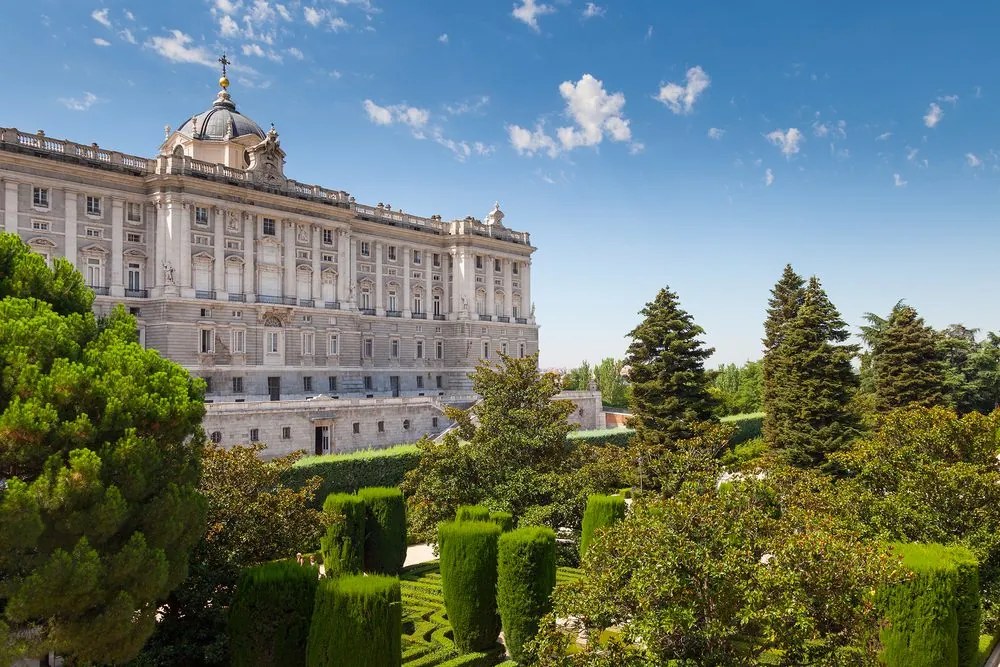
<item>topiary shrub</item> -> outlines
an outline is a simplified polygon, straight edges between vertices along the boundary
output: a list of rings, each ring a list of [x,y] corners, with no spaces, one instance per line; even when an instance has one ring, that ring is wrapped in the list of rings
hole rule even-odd
[[[318,568],[299,565],[290,561],[278,561],[247,569],[241,572],[232,604],[229,611],[229,625],[231,665],[235,667],[274,666],[296,667],[306,665],[306,650],[315,594],[319,575]]]
[[[589,496],[583,519],[580,543],[580,555],[581,561],[585,556],[586,552],[597,530],[620,520],[624,518],[626,509],[625,497],[618,495],[610,495],[594,494]]]
[[[323,579],[317,588],[313,616],[308,639],[307,662],[308,667],[397,667],[401,666],[402,606],[399,580],[395,577],[372,575],[356,575],[332,579]]]
[[[364,563],[365,519],[365,503],[361,498],[350,494],[330,494],[324,502],[323,511],[328,523],[326,533],[321,539],[321,549],[326,577],[333,577],[361,571]]]
[[[504,533],[511,531],[514,527],[513,514],[506,512],[490,512],[489,517],[489,522],[493,523],[499,526]]]
[[[353,493],[363,487],[400,486],[405,474],[418,466],[422,452],[416,445],[409,444],[374,450],[366,450],[349,453],[302,457],[282,476],[282,483],[292,488],[301,488],[308,479],[318,476],[321,480],[321,484],[315,495],[317,505],[330,493]]]
[[[481,521],[490,521],[490,512],[486,507],[479,505],[464,505],[459,507],[456,513],[456,522]]]
[[[975,555],[964,547],[956,545],[948,548],[957,570],[957,591],[956,608],[958,624],[958,667],[978,667],[982,664],[978,660],[978,650],[982,621],[982,602],[980,594],[979,563]]]
[[[551,610],[551,594],[556,582],[556,534],[548,527],[526,527],[501,535],[498,545],[497,588],[497,604],[501,618],[504,638],[509,653],[517,662],[523,658],[523,645],[536,635],[541,617]]]
[[[493,648],[499,634],[500,624],[496,603],[497,561],[498,540],[501,534],[500,527],[492,523],[474,521],[444,523],[439,526],[440,575],[446,611],[453,630],[455,644],[462,652],[483,651]]]
[[[405,563],[407,546],[406,511],[405,500],[400,489],[393,487],[370,487],[359,490],[357,495],[365,503],[364,571],[397,575]]]

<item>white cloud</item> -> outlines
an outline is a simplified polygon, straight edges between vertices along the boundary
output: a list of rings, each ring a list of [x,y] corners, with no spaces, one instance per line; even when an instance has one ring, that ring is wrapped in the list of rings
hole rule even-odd
[[[339,32],[342,30],[346,29],[350,26],[347,21],[340,17],[334,17],[330,20],[329,25],[330,29],[335,32]]]
[[[103,9],[95,10],[91,13],[91,18],[102,25],[107,28],[111,28],[112,24],[108,17],[109,10],[106,8]]]
[[[979,157],[974,154],[970,152],[965,154],[966,161],[969,166],[975,168],[982,166],[982,161]]]
[[[587,2],[584,10],[582,14],[583,18],[587,19],[600,17],[604,17],[606,13],[606,8],[598,5],[592,2]]]
[[[448,44],[449,40],[448,33],[444,33],[439,36],[437,41],[438,41],[443,44]]]
[[[431,117],[429,110],[401,104],[382,106],[369,99],[365,99],[362,104],[370,121],[378,125],[387,126],[397,124],[408,126],[414,138],[422,140],[427,138],[451,151],[456,159],[463,162],[471,156],[489,156],[495,151],[495,147],[479,141],[454,140],[446,136],[443,129],[437,125],[430,126]]]
[[[714,140],[720,140],[725,136],[725,131],[726,130],[714,127],[710,127],[707,133],[708,137]]]
[[[254,0],[253,4],[244,18],[244,20],[253,23],[259,24],[271,22],[275,19],[276,13],[275,9],[271,7],[267,0]]]
[[[125,9],[124,13],[125,17],[130,21],[134,21],[135,20],[135,16],[134,15],[131,11]]]
[[[221,17],[219,22],[220,26],[220,34],[224,37],[232,37],[240,35],[240,30],[238,25],[228,14],[223,14]]]
[[[551,158],[559,154],[559,148],[555,141],[545,133],[543,128],[539,125],[532,131],[516,125],[508,125],[507,129],[510,142],[518,154],[533,155],[538,152],[546,152]]]
[[[771,143],[779,147],[782,153],[787,157],[798,153],[800,149],[800,144],[805,138],[797,128],[790,128],[786,131],[777,129],[764,136]]]
[[[948,95],[940,96],[936,99],[939,101],[949,103],[953,105],[953,106],[957,104],[959,97],[957,94]]]
[[[173,62],[199,64],[214,68],[216,67],[216,58],[201,46],[192,46],[192,37],[178,30],[169,30],[169,36],[154,36],[144,44],[163,57]]]
[[[280,4],[276,4],[275,9],[282,19],[289,22],[293,20],[292,14],[285,5]]]
[[[489,96],[484,95],[470,100],[466,100],[454,105],[445,105],[445,111],[451,115],[462,115],[471,113],[475,113],[479,111],[489,104],[490,100]]]
[[[438,144],[448,149],[452,152],[456,159],[462,162],[473,155],[484,156],[490,156],[494,151],[496,147],[480,142],[455,141],[449,138],[445,137],[441,128],[435,127],[432,132],[432,139]]]
[[[131,30],[127,28],[123,28],[119,34],[122,39],[131,44],[137,44],[137,40]]]
[[[338,70],[331,70],[330,72],[330,76],[335,79],[340,79],[342,75],[342,73]]]
[[[399,123],[406,125],[419,132],[427,123],[429,119],[429,112],[425,109],[400,104],[384,107],[375,103],[367,98],[362,104],[370,120],[379,125],[388,125]]]
[[[766,187],[770,187],[774,181],[774,175],[772,169],[768,168],[765,171],[764,182]]]
[[[895,187],[905,187],[909,181],[904,180],[899,173],[893,173],[893,182]]]
[[[925,126],[929,128],[933,128],[940,122],[944,115],[943,111],[939,105],[935,103],[931,103],[927,113],[923,118]]]
[[[98,46],[105,47],[110,46],[110,42],[102,38],[94,38],[93,43]]]
[[[704,90],[710,86],[710,78],[700,66],[695,66],[687,70],[684,85],[671,82],[661,86],[656,99],[663,103],[675,114],[687,114],[692,112],[694,103]]]
[[[654,32],[654,28],[652,25],[648,25],[646,33],[645,38],[648,42],[653,36]]]
[[[259,45],[254,43],[255,44],[244,44],[242,47],[242,51],[244,55],[250,56],[265,57],[265,52]]]
[[[57,100],[68,109],[75,111],[86,111],[99,101],[99,99],[95,94],[85,91],[82,98],[60,98]]]
[[[298,60],[303,60],[304,56],[303,52],[299,49],[295,47],[291,47],[287,49],[287,53]]]
[[[239,0],[215,0],[215,9],[225,14],[233,14],[239,10],[242,6],[242,2]]]
[[[889,139],[892,135],[892,132],[884,132],[876,137],[875,141],[885,141]]]
[[[536,4],[536,0],[521,0],[521,5],[519,6],[515,3],[512,15],[515,19],[524,23],[537,32],[540,32],[540,27],[538,23],[538,17],[544,15],[553,13],[557,10],[552,5],[542,4]]]
[[[321,9],[317,9],[313,7],[304,7],[304,17],[307,23],[313,27],[318,27],[322,22],[326,15],[326,11]]]
[[[812,126],[813,132],[816,137],[825,137],[829,135],[838,136],[841,138],[846,138],[846,121],[840,120],[835,123],[831,122],[827,122],[815,121]]]

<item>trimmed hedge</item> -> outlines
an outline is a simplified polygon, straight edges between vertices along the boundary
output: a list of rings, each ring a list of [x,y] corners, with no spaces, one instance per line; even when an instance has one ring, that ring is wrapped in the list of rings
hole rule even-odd
[[[335,579],[323,579],[316,592],[315,604],[308,642],[307,663],[308,667],[399,667],[401,663],[402,609],[399,578],[374,575],[357,575]]]
[[[972,553],[963,547],[916,543],[894,545],[894,551],[902,556],[902,563],[915,575],[909,580],[880,591],[879,602],[889,622],[880,634],[883,647],[882,658],[887,667],[975,667],[978,648],[981,614],[981,603],[978,584],[978,563]]]
[[[246,569],[240,573],[234,598],[229,610],[230,664],[235,667],[276,666],[298,667],[306,664],[306,649],[319,574],[318,568],[300,565],[291,561],[278,561]]]
[[[490,512],[486,507],[478,505],[465,505],[458,508],[456,514],[456,522],[483,521],[490,521]]]
[[[365,504],[364,568],[366,572],[397,574],[402,568],[406,558],[407,544],[406,510],[404,497],[400,489],[393,487],[370,487],[359,490],[357,495]]]
[[[580,543],[580,559],[584,558],[587,550],[594,537],[597,530],[616,522],[624,518],[626,509],[625,497],[618,495],[610,495],[594,494],[589,496],[583,519]]]
[[[498,543],[501,532],[500,527],[492,523],[473,521],[457,522],[440,524],[438,534],[442,591],[448,618],[453,630],[455,645],[463,652],[488,651],[494,647],[500,631],[500,623],[496,599]]]
[[[756,438],[761,437],[762,433],[764,414],[762,411],[757,413],[748,413],[728,416],[720,418],[721,423],[735,426],[736,430],[730,438],[729,442],[730,448],[735,446]]]
[[[514,529],[514,525],[513,514],[506,512],[490,512],[489,517],[489,522],[493,523],[500,526],[502,532],[506,533]]]
[[[364,487],[391,487],[400,485],[406,472],[416,468],[420,461],[421,451],[416,445],[399,445],[384,449],[367,450],[343,454],[304,457],[295,463],[282,477],[283,484],[292,488],[299,488],[309,479],[317,475],[323,481],[317,491],[315,505],[319,506],[323,499],[331,493],[353,493]]]
[[[623,447],[627,446],[631,440],[635,432],[632,428],[609,428],[607,429],[600,429],[577,431],[570,432],[567,436],[567,441],[573,444],[604,445],[615,445]]]
[[[364,563],[366,509],[364,500],[355,495],[342,493],[328,495],[323,506],[323,511],[329,521],[326,532],[320,543],[325,573],[328,578],[361,571]]]
[[[523,658],[523,645],[536,635],[542,617],[551,610],[551,595],[556,582],[556,540],[554,531],[547,527],[526,527],[501,535],[498,545],[497,588],[497,604],[501,618],[505,642],[510,655],[518,662]]]

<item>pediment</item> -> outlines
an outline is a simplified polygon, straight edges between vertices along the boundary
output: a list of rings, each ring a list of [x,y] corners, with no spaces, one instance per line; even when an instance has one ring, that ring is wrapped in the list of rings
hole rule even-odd
[[[49,239],[42,237],[35,237],[28,240],[28,244],[33,246],[55,248],[56,244]]]
[[[90,244],[80,249],[80,252],[88,254],[95,254],[106,255],[109,251],[105,247],[95,244]]]

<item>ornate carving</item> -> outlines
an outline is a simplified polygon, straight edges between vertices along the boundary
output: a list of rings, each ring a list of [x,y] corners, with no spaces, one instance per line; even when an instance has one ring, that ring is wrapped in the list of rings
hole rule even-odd
[[[227,231],[239,233],[241,227],[241,223],[238,212],[234,211],[229,211],[226,216],[226,227]]]
[[[297,227],[297,240],[300,242],[309,242],[309,227],[304,224],[298,224]]]
[[[164,281],[166,285],[174,285],[175,283],[174,268],[171,263],[168,261],[163,264],[163,269]]]
[[[256,183],[281,188],[286,186],[287,180],[283,172],[286,153],[281,149],[277,131],[272,125],[264,140],[249,149],[250,164],[247,171],[252,175]]]

